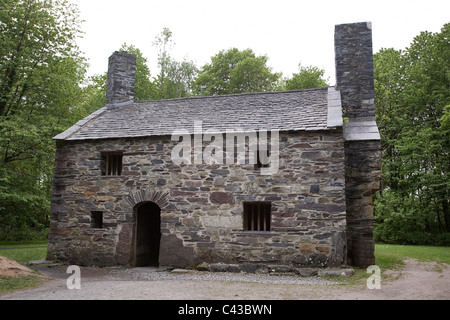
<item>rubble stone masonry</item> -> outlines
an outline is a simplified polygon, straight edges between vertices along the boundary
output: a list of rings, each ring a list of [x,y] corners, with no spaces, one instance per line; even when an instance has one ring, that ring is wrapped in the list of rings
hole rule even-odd
[[[338,25],[335,29],[336,75],[336,89],[340,90],[343,112],[343,116],[347,118],[348,122],[344,124],[344,133],[347,128],[350,134],[345,134],[346,183],[348,263],[355,266],[364,267],[375,264],[373,232],[373,196],[380,188],[381,166],[381,149],[380,138],[375,120],[374,80],[373,71],[372,25],[368,22]],[[353,133],[349,129],[353,127]]]
[[[132,265],[132,255],[136,225],[136,207],[143,202],[154,202],[161,208],[161,241],[158,264],[176,267],[192,267],[203,262],[247,265],[251,270],[262,264],[280,264],[298,267],[339,267],[346,264],[346,217],[343,134],[341,128],[335,130],[308,132],[279,132],[280,158],[278,173],[263,176],[254,164],[232,165],[223,164],[175,165],[171,159],[171,151],[176,143],[168,136],[80,141],[58,141],[54,175],[48,259],[57,259],[80,265]],[[270,231],[243,231],[243,202],[262,201],[271,202],[272,211]],[[123,152],[121,176],[103,176],[101,170],[101,152]],[[92,227],[91,212],[102,212],[103,221],[101,229]]]

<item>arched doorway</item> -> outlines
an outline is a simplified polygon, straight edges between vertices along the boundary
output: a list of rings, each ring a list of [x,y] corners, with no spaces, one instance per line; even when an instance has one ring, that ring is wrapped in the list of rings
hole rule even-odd
[[[133,265],[137,267],[140,266],[159,266],[159,254],[161,234],[161,211],[159,206],[153,202],[144,202],[136,207],[135,216],[135,222],[134,261]]]

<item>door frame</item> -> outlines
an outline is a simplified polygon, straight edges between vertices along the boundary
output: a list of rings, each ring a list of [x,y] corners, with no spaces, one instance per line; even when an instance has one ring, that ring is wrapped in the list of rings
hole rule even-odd
[[[160,216],[155,219],[159,222],[159,234],[156,238],[158,239],[158,246],[160,246],[161,240],[161,210],[160,206],[156,203],[152,201],[143,201],[135,205],[133,209],[133,234],[131,246],[131,266],[136,267],[139,262],[136,255],[137,251],[138,239],[138,233],[139,215],[144,213],[139,211],[139,209],[146,205],[152,204],[151,205],[158,209],[156,213]],[[150,266],[154,266],[159,265],[159,259],[160,253],[158,247],[158,259],[157,264],[148,264]],[[145,228],[146,229],[150,228],[147,225]],[[154,213],[153,209],[150,214]]]

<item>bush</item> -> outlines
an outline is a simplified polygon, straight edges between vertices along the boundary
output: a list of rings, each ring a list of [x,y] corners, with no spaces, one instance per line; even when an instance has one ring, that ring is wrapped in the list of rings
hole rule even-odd
[[[33,229],[29,227],[25,226],[25,227],[18,229],[14,228],[2,227],[0,229],[0,241],[3,242],[29,241],[40,240],[48,240],[48,228],[37,229]]]
[[[440,233],[435,223],[432,218],[434,214],[427,208],[422,208],[418,200],[413,197],[403,197],[391,190],[386,190],[381,194],[377,194],[374,200],[374,238],[376,242],[383,243],[413,245],[417,245],[450,246],[450,233]]]

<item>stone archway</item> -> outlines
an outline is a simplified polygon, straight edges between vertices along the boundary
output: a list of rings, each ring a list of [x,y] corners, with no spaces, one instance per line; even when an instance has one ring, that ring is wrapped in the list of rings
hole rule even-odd
[[[125,199],[125,200],[133,209],[137,205],[144,202],[152,202],[158,205],[162,209],[167,205],[168,201],[168,197],[169,193],[160,191],[152,190],[149,188],[144,188],[140,189],[133,189]]]
[[[136,262],[135,258],[136,244],[136,237],[139,230],[137,229],[139,221],[139,211],[141,207],[145,209],[143,206],[149,203],[153,203],[153,208],[148,207],[146,212],[152,211],[157,212],[155,205],[160,208],[160,222],[162,226],[166,224],[164,214],[164,210],[167,206],[169,202],[169,192],[154,191],[149,188],[132,190],[124,200],[129,204],[133,211],[131,222],[121,224],[122,231],[119,234],[119,243],[116,250],[116,261],[120,264],[128,264],[134,266]],[[184,267],[194,265],[198,262],[194,252],[193,247],[184,246],[183,240],[175,234],[161,234],[160,236],[158,264],[163,266]],[[156,260],[154,256],[153,263]]]
[[[115,254],[116,263],[120,265],[135,265],[136,233],[136,223],[137,213],[140,207],[145,204],[153,203],[156,207],[151,208],[149,207],[140,209],[144,211],[152,211],[153,208],[159,217],[161,212],[167,206],[169,193],[160,191],[153,190],[149,187],[131,190],[129,194],[123,198],[129,207],[129,214],[126,221],[123,222],[118,225],[118,235]],[[155,262],[156,258],[153,258],[153,262]],[[159,211],[155,208],[158,207]],[[155,220],[157,224],[159,222]]]

